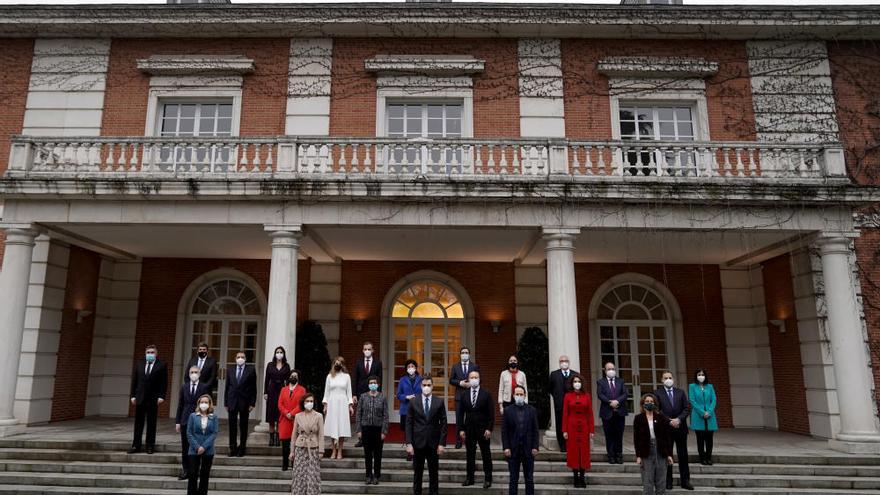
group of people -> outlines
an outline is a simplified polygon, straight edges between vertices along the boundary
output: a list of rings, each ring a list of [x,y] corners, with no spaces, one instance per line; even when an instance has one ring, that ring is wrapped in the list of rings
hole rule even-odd
[[[370,342],[366,342],[350,373],[342,356],[335,359],[325,381],[322,415],[315,408],[317,397],[299,383],[300,372],[288,365],[285,348],[279,346],[265,369],[264,396],[270,446],[281,446],[281,470],[292,470],[292,493],[308,495],[321,493],[320,459],[325,456],[325,436],[331,440],[330,459],[342,459],[345,439],[352,437],[351,417],[355,419],[356,446],[364,449],[366,485],[379,485],[381,477],[382,454],[389,427],[389,400],[381,391],[383,367]],[[449,372],[449,384],[455,388],[456,448],[466,448],[466,476],[462,486],[475,485],[476,451],[481,450],[484,489],[493,486],[493,468],[490,446],[498,410],[501,416],[501,444],[509,469],[509,494],[516,494],[522,471],[527,495],[534,494],[534,462],[539,449],[538,413],[528,402],[528,382],[514,354],[500,375],[496,400],[482,384],[480,367],[471,359],[469,347],[461,347],[460,360]],[[713,432],[717,429],[715,392],[704,369],[697,370],[687,392],[675,386],[673,373],[664,371],[660,388],[639,398],[640,413],[633,420],[633,441],[645,494],[662,494],[673,485],[673,445],[678,455],[680,486],[691,491],[688,463],[688,418],[696,434],[701,465],[712,465]],[[219,426],[214,402],[219,366],[202,342],[187,366],[188,377],[179,390],[175,420],[182,447],[180,480],[188,479],[188,494],[206,494]],[[396,391],[407,456],[413,463],[413,494],[422,494],[424,468],[427,463],[430,495],[439,492],[439,458],[446,448],[448,428],[445,398],[434,396],[435,377],[419,373],[416,360],[406,360]],[[574,487],[586,487],[586,472],[591,468],[590,449],[595,430],[592,398],[581,375],[570,367],[569,357],[563,355],[549,378],[555,416],[556,438],[573,473]],[[158,349],[151,344],[133,370],[130,396],[135,409],[134,439],[129,454],[143,450],[143,429],[146,424],[145,452],[154,453],[157,413],[166,396],[167,366],[158,357]],[[243,352],[236,354],[236,363],[226,368],[224,403],[228,415],[229,456],[246,456],[249,419],[257,400],[257,373]],[[607,362],[595,388],[605,439],[608,463],[622,464],[629,392],[614,363]]]

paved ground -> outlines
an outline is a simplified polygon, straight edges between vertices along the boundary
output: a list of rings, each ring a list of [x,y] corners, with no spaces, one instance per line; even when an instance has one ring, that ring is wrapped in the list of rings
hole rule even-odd
[[[814,455],[827,457],[847,455],[830,449],[826,441],[793,434],[760,430],[722,429],[715,434],[715,453],[746,455],[782,455],[805,456]],[[13,440],[78,442],[82,441],[97,442],[130,443],[132,437],[133,419],[119,418],[90,418],[86,419],[60,422],[39,426],[27,427],[22,433],[5,438]],[[174,430],[174,423],[170,420],[160,420],[157,444],[174,445],[179,443],[179,436]],[[600,427],[595,437],[594,450],[598,453],[604,452],[604,444]],[[218,446],[228,446],[225,419],[221,423],[221,433],[217,442]],[[632,443],[631,430],[627,429],[624,439],[625,453],[632,453]],[[694,435],[690,435],[690,449],[696,454],[696,442]],[[497,427],[492,444],[500,443],[499,432]]]

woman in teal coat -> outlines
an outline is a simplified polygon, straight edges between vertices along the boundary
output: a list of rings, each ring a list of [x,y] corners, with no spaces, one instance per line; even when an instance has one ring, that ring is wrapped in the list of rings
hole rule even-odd
[[[706,371],[702,368],[698,368],[695,373],[695,381],[689,385],[688,396],[692,405],[691,420],[691,427],[696,433],[698,451],[701,465],[712,465],[713,435],[718,428],[716,414],[717,397],[713,386],[709,381]]]

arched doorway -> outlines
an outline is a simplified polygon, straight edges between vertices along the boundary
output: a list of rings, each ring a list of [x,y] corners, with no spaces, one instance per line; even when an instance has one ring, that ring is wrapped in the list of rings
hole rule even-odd
[[[473,325],[472,308],[463,288],[449,278],[422,272],[407,277],[395,286],[386,298],[385,310],[387,325],[383,346],[386,362],[392,364],[392,372],[386,380],[386,387],[392,395],[396,389],[400,378],[405,372],[404,363],[408,358],[418,361],[420,374],[430,373],[434,379],[434,396],[443,398],[447,405],[447,420],[454,424],[454,388],[448,382],[450,368],[459,361],[458,355],[462,345],[473,347],[472,329]],[[400,402],[395,398],[392,406],[391,417],[393,421],[399,421]]]
[[[616,277],[599,289],[591,307],[591,351],[594,365],[594,380],[602,377],[602,367],[608,360],[615,363],[620,377],[624,379],[629,393],[627,405],[629,411],[634,411],[640,397],[645,393],[651,392],[660,386],[662,372],[670,369],[677,378],[679,371],[684,369],[679,360],[683,357],[681,337],[681,319],[677,305],[666,288],[653,279],[635,274]]]
[[[219,367],[217,391],[215,395],[215,401],[220,407],[216,409],[223,418],[227,414],[223,406],[227,366],[234,365],[237,352],[242,351],[247,354],[248,363],[254,363],[260,384],[263,365],[264,310],[265,302],[260,293],[243,278],[235,277],[222,277],[203,284],[190,296],[186,317],[186,334],[181,361],[181,370],[195,353],[200,342],[206,342],[211,350],[211,355],[217,359]],[[258,400],[256,410],[252,417],[259,417],[262,401]],[[180,372],[180,383],[187,376],[185,372]]]

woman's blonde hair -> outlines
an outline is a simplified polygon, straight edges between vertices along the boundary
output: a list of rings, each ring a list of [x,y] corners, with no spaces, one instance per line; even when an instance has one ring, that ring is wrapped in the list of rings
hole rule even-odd
[[[332,377],[336,377],[335,363],[340,363],[341,367],[340,371],[347,374],[348,371],[345,365],[345,360],[342,356],[338,356],[337,358],[333,360],[333,364],[331,364],[331,368],[329,373]]]
[[[199,406],[202,400],[203,399],[207,398],[209,405],[208,409],[206,413],[211,415],[214,411],[214,406],[212,396],[209,394],[204,394],[198,398],[196,402],[195,413],[201,413]]]

